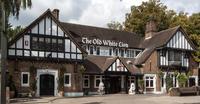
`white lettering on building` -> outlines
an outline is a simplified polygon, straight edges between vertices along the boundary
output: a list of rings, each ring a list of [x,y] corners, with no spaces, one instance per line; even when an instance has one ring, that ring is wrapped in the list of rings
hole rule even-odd
[[[93,39],[88,39],[87,37],[83,37],[82,39],[82,43],[87,44],[100,45],[108,46],[119,47],[128,47],[128,44],[123,42],[116,42],[112,40],[107,40]]]

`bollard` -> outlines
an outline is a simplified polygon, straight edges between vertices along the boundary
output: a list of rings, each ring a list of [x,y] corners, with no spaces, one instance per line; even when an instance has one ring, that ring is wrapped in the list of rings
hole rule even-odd
[[[6,104],[10,104],[10,88],[8,87],[6,87]]]

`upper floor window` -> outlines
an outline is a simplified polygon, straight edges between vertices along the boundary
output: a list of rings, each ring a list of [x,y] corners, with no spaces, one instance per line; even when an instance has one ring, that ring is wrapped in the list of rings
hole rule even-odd
[[[111,57],[112,53],[112,48],[109,48],[109,54]]]
[[[99,55],[100,55],[100,47],[96,47],[96,54]]]
[[[55,38],[51,37],[53,38],[47,37],[39,37],[33,36],[32,39],[32,49],[35,50],[51,51],[64,51],[65,49],[64,39],[60,38]]]
[[[125,50],[121,49],[121,57],[124,57],[124,51]]]
[[[180,61],[181,60],[181,56],[180,52],[176,51],[178,52],[173,51],[169,51],[169,61]]]
[[[166,56],[166,50],[161,50],[160,53],[161,56]]]
[[[92,53],[93,55],[94,49],[94,47],[92,46],[90,46],[89,50],[91,55]]]
[[[135,57],[142,51],[136,50],[135,53]]]
[[[63,51],[64,50],[64,46],[63,48],[64,44],[64,40],[62,39],[58,39],[58,51]]]
[[[115,52],[115,56],[118,56],[118,49],[116,48],[112,50]]]

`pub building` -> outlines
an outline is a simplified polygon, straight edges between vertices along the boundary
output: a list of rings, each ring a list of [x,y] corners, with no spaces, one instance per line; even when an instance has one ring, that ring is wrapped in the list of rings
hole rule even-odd
[[[103,28],[68,23],[59,21],[59,10],[54,8],[53,12],[49,9],[40,16],[12,39],[8,44],[8,66],[9,74],[13,76],[17,94],[21,94],[35,92],[36,96],[57,96],[63,91],[64,96],[81,96],[85,94],[97,94],[99,84],[102,80],[105,86],[105,94],[124,93],[128,93],[130,83],[135,83],[137,92],[140,89],[138,80],[144,80],[144,93],[166,93],[166,76],[168,73],[172,79],[173,77],[173,87],[178,87],[179,85],[174,73],[177,71],[183,73],[193,72],[189,77],[188,86],[198,86],[198,64],[193,59],[192,54],[196,49],[193,43],[188,37],[188,35],[181,26],[171,28],[161,31],[157,31],[155,21],[149,21],[146,25],[145,36],[141,37],[137,34],[130,32],[121,31]],[[159,72],[162,72],[163,76],[159,77]]]

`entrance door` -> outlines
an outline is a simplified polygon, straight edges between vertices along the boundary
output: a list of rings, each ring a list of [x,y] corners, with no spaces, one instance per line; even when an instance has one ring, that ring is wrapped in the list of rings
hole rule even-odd
[[[55,84],[54,80],[54,76],[49,74],[43,74],[45,75],[40,75],[40,95],[49,95],[47,96],[52,95],[54,95],[54,86],[55,88],[54,84],[55,86],[54,82]]]
[[[110,92],[111,94],[115,93],[119,93],[121,90],[121,79],[120,81],[121,77],[119,76],[114,76],[109,78],[111,79],[109,80],[110,84]]]

